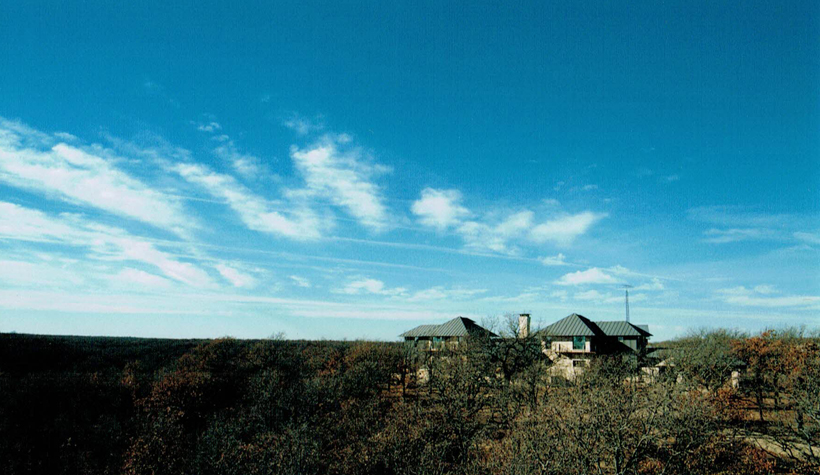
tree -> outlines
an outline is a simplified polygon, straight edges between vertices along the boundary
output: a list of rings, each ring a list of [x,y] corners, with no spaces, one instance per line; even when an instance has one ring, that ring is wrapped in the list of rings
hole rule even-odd
[[[796,462],[804,464],[820,470],[820,346],[816,339],[802,338],[802,334],[800,338],[788,338],[782,346],[779,355],[781,362],[777,365],[780,372],[780,381],[790,403],[791,414],[786,414],[778,420],[772,432],[773,437]]]
[[[732,342],[732,353],[747,366],[740,386],[741,391],[753,395],[757,404],[760,422],[764,422],[764,399],[766,394],[776,389],[777,367],[779,365],[782,342],[776,339],[776,332],[770,330],[764,332],[760,335],[749,338],[738,339]]]
[[[713,393],[730,380],[732,371],[738,369],[742,363],[732,351],[732,344],[743,339],[747,336],[739,331],[733,331],[722,329],[715,330],[700,330],[680,339],[670,342],[670,348],[666,352],[674,366],[674,373],[681,375],[688,384],[695,386],[701,386]]]

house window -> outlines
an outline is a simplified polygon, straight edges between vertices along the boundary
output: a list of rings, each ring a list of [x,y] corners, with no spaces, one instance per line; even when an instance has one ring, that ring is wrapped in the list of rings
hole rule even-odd
[[[585,343],[586,341],[584,336],[575,336],[577,337],[573,337],[573,350],[584,350],[585,348]]]

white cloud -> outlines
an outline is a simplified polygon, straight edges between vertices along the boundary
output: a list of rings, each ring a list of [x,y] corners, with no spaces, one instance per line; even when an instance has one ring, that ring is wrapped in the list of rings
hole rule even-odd
[[[513,296],[496,296],[486,297],[479,300],[482,302],[490,302],[497,303],[495,302],[512,303],[519,303],[532,302],[538,300],[542,300],[542,295],[537,292],[524,292]]]
[[[554,256],[549,256],[543,257],[539,259],[545,266],[564,266],[569,265],[565,260],[565,255],[561,253]]]
[[[241,288],[251,288],[257,285],[256,279],[250,275],[242,272],[233,267],[223,264],[218,264],[213,267],[220,273],[220,275],[231,283],[234,287]]]
[[[342,288],[332,291],[336,293],[352,295],[369,294],[387,295],[389,296],[400,295],[406,293],[406,289],[401,287],[390,289],[386,288],[384,283],[379,280],[368,278],[362,278],[350,282]]]
[[[133,260],[153,265],[168,277],[194,287],[207,287],[212,285],[211,279],[205,271],[190,263],[177,260],[170,255],[155,248],[153,244],[128,237],[115,237],[108,243],[119,248],[120,254],[119,258]]]
[[[306,183],[307,190],[293,190],[292,195],[320,196],[327,199],[337,206],[344,208],[363,225],[375,231],[385,230],[387,223],[387,212],[379,186],[371,181],[374,176],[387,172],[388,168],[374,163],[368,163],[367,157],[361,149],[356,148],[341,150],[339,146],[350,141],[348,135],[326,136],[322,141],[307,149],[292,148],[291,157],[297,170],[301,173]]]
[[[527,209],[516,212],[505,210],[497,210],[489,213],[481,219],[465,220],[472,213],[461,204],[462,194],[456,189],[444,190],[425,188],[418,199],[411,206],[412,213],[417,216],[421,224],[443,231],[451,228],[464,240],[466,247],[478,250],[483,250],[506,254],[516,254],[520,251],[514,244],[526,240],[540,244],[550,241],[560,245],[570,245],[574,239],[584,234],[598,221],[608,215],[587,211],[572,215],[563,214],[535,226],[535,213]],[[545,265],[563,265],[563,254],[558,256],[541,258]],[[553,199],[542,200],[543,207],[551,208],[560,207],[560,203]]]
[[[229,162],[236,172],[247,179],[251,179],[258,178],[262,173],[263,166],[261,161],[258,157],[240,152],[232,140],[228,139],[222,141],[221,144],[214,149],[214,154],[218,157]]]
[[[652,278],[651,282],[640,285],[633,288],[636,290],[644,290],[655,291],[664,290],[664,285],[660,279],[656,278]]]
[[[247,179],[254,179],[259,177],[262,173],[263,169],[262,162],[258,157],[248,154],[242,153],[228,134],[212,135],[213,140],[220,144],[213,149],[214,154],[218,157],[228,162],[238,174]],[[222,129],[221,125],[214,121],[202,124],[197,124],[197,130],[208,133],[214,134]]]
[[[200,186],[213,196],[225,200],[230,208],[238,214],[241,220],[248,228],[253,230],[282,236],[297,240],[311,240],[318,239],[324,229],[330,225],[328,220],[320,220],[313,211],[306,207],[299,207],[287,216],[280,212],[272,210],[266,201],[252,193],[230,176],[217,173],[212,171],[205,166],[192,164],[180,164],[172,168],[186,180]]]
[[[569,244],[577,237],[584,234],[596,223],[607,216],[606,214],[587,211],[581,213],[560,217],[543,223],[534,227],[530,232],[530,239],[538,243],[550,241],[560,245],[565,245]]]
[[[589,185],[584,185],[582,188],[583,191],[589,191],[596,190],[598,189],[598,185],[594,184],[587,184]]]
[[[820,234],[804,232],[796,232],[792,235],[799,240],[811,244],[820,245]]]
[[[306,135],[323,130],[324,126],[320,119],[313,120],[296,114],[294,114],[282,121],[282,125],[300,135]]]
[[[721,229],[712,228],[703,233],[708,237],[703,239],[704,242],[718,244],[722,244],[750,240],[757,240],[774,239],[778,238],[778,234],[775,230],[762,228],[743,228]]]
[[[75,136],[69,133],[63,132],[56,132],[52,135],[57,138],[64,141],[69,142],[76,142],[80,140]]]
[[[82,149],[61,142],[57,144],[53,138],[17,123],[0,118],[0,180],[10,185],[56,197],[70,202],[89,206],[125,217],[137,220],[182,234],[191,226],[192,220],[184,214],[181,203],[175,198],[159,192],[117,167],[123,160],[113,156],[110,152],[98,146]]]
[[[161,288],[165,289],[174,286],[171,280],[140,270],[131,268],[124,268],[119,273],[114,276],[115,280],[127,285],[131,286],[135,284],[141,287],[152,288]]]
[[[203,132],[212,133],[217,131],[222,128],[220,124],[212,120],[211,122],[203,124],[198,124],[196,129]]]
[[[306,278],[298,276],[292,275],[288,277],[294,282],[296,286],[304,288],[310,288],[312,285],[310,281]]]
[[[578,271],[566,274],[556,281],[555,283],[559,285],[577,285],[600,284],[616,284],[620,282],[616,279],[599,268],[594,267],[584,271]]]
[[[42,212],[23,207],[13,203],[0,201],[0,236],[11,238],[35,241],[61,240],[77,241],[81,242],[85,234],[77,231],[65,219],[57,220],[50,217]]]
[[[754,291],[757,293],[766,295],[770,294],[777,293],[777,291],[774,286],[768,285],[758,285],[754,287]]]
[[[726,303],[736,305],[744,306],[776,308],[777,307],[813,307],[820,303],[820,296],[804,295],[793,295],[772,297],[771,294],[778,293],[774,287],[769,285],[759,285],[751,289],[741,286],[730,288],[719,289],[717,293]]]
[[[0,281],[14,287],[25,286],[31,286],[57,288],[68,284],[73,286],[83,283],[84,279],[83,275],[68,268],[48,262],[44,263],[5,259],[0,259]]]
[[[110,260],[129,260],[151,265],[161,271],[165,276],[194,287],[207,287],[212,285],[211,279],[206,272],[193,264],[178,260],[168,253],[158,250],[152,243],[130,235],[121,229],[97,224],[86,220],[79,215],[63,214],[55,218],[40,211],[5,202],[0,202],[0,236],[18,240],[55,242],[72,246],[88,248],[95,253],[93,257]]]
[[[468,289],[460,288],[448,289],[442,286],[438,286],[416,292],[407,299],[412,301],[427,300],[441,300],[445,299],[452,300],[458,300],[471,298],[479,294],[486,293],[488,289]]]
[[[774,228],[788,226],[803,221],[799,216],[787,214],[777,214],[753,212],[740,207],[724,206],[708,206],[704,207],[698,207],[687,210],[687,215],[689,219],[708,223],[719,226],[725,226],[735,228]]]
[[[460,192],[454,189],[448,190],[438,190],[431,188],[426,188],[421,193],[421,197],[412,204],[411,211],[417,216],[422,224],[435,228],[442,231],[461,222],[461,220],[470,214],[468,210],[460,204],[462,196]]]
[[[497,224],[491,225],[474,221],[468,221],[459,226],[456,231],[464,240],[467,247],[482,250],[488,250],[496,252],[514,254],[518,249],[508,247],[508,241],[521,237],[532,225],[533,212],[527,210],[513,214]]]

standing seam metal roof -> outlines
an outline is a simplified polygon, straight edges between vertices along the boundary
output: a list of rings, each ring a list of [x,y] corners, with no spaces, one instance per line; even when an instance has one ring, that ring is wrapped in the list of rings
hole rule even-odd
[[[583,316],[576,314],[572,314],[548,326],[541,330],[545,335],[552,336],[642,336],[646,337],[653,336],[649,332],[642,328],[625,321],[617,321],[595,322],[590,320]]]
[[[464,336],[479,334],[487,334],[490,336],[498,336],[482,327],[469,318],[461,317],[457,317],[440,325],[422,325],[401,334],[400,337],[441,337]]]
[[[608,336],[645,336],[643,337],[653,336],[649,332],[637,326],[625,321],[608,321],[604,322],[595,322],[602,331]]]
[[[552,336],[605,336],[604,332],[599,329],[596,324],[585,317],[574,313],[550,325],[541,330],[545,335]]]

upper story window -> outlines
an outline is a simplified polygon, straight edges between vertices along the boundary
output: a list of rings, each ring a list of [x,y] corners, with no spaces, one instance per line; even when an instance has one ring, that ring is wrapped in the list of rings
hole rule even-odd
[[[575,336],[577,337],[573,337],[573,350],[584,350],[585,346],[586,340],[584,336]]]

